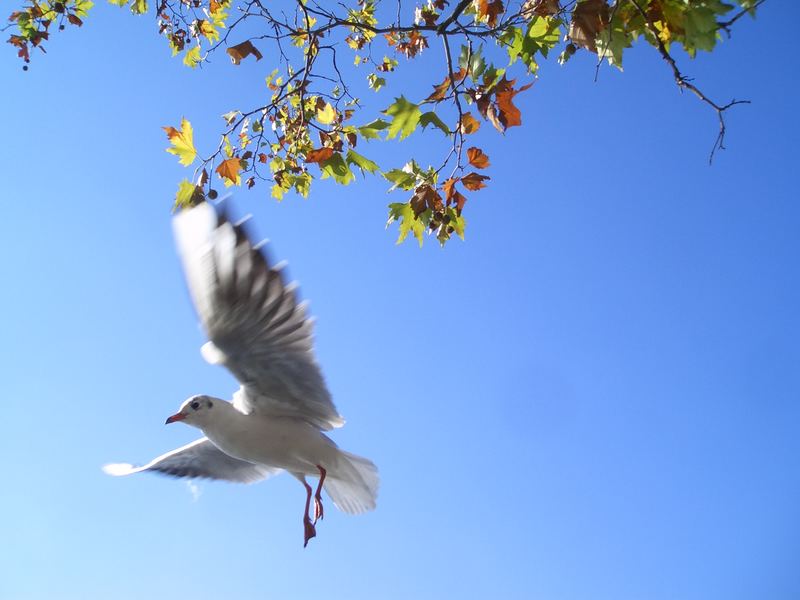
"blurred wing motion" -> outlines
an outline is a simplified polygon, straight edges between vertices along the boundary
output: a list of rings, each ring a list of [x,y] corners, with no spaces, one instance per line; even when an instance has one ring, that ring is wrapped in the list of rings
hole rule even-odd
[[[137,467],[129,464],[109,464],[102,468],[108,475],[121,476],[146,471],[153,471],[175,477],[202,478],[224,480],[233,482],[250,483],[265,479],[281,470],[239,460],[228,455],[221,451],[208,438],[204,437],[185,446],[159,456],[146,465]]]
[[[234,405],[248,414],[253,412],[273,416],[289,416],[303,419],[322,430],[341,426],[344,422],[335,407],[313,354],[312,321],[306,317],[304,304],[298,304],[293,286],[285,284],[280,268],[270,265],[267,259],[249,240],[241,225],[235,225],[207,202],[183,211],[174,218],[174,230],[190,293],[201,321],[211,341],[202,347],[203,356],[211,363],[224,365],[237,377],[242,387],[234,397]]]

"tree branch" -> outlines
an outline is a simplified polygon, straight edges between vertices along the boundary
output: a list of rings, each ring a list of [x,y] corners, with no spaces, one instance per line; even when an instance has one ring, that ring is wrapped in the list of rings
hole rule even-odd
[[[719,121],[719,131],[709,156],[709,164],[712,164],[716,151],[725,149],[724,142],[726,127],[724,116],[725,111],[738,104],[750,104],[749,100],[734,100],[724,105],[720,105],[709,98],[682,73],[661,39],[652,21],[637,0],[630,0],[644,19],[648,30],[654,38],[657,44],[657,48],[663,59],[670,65],[674,79],[679,88],[689,90],[701,100],[710,106],[716,111]],[[734,17],[731,22],[735,21],[739,17]]]

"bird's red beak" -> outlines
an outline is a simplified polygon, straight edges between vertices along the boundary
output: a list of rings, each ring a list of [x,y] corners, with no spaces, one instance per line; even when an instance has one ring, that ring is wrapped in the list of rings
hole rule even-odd
[[[179,412],[167,418],[165,424],[169,424],[186,419],[187,415],[181,412]]]

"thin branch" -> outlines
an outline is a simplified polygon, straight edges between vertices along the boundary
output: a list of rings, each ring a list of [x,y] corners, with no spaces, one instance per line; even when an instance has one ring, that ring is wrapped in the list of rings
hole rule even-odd
[[[682,73],[661,39],[652,21],[637,0],[630,0],[644,19],[647,27],[657,43],[657,48],[663,59],[670,65],[674,79],[679,88],[689,90],[701,100],[710,106],[716,111],[719,121],[719,131],[709,156],[709,164],[712,164],[716,151],[725,149],[724,142],[726,131],[726,125],[724,117],[725,111],[738,104],[750,104],[750,100],[735,100],[723,105],[716,103],[707,96]]]

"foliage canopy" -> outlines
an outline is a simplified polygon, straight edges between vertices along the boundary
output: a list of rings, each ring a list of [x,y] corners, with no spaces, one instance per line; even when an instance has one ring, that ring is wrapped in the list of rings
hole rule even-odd
[[[464,213],[469,195],[488,186],[490,158],[469,139],[484,124],[502,133],[524,121],[514,98],[532,86],[542,61],[552,58],[565,65],[576,52],[596,53],[598,69],[603,62],[621,69],[626,50],[639,40],[658,50],[679,87],[692,92],[716,112],[720,127],[710,155],[724,147],[725,111],[742,101],[720,104],[707,97],[678,67],[670,51],[675,44],[693,58],[699,50],[710,51],[743,15],[752,15],[765,0],[737,0],[737,5],[717,0],[432,0],[422,4],[368,0],[349,0],[335,3],[310,0],[244,0],[237,5],[225,0],[107,0],[138,15],[155,11],[159,33],[188,68],[198,68],[213,54],[224,50],[233,65],[270,58],[262,105],[226,112],[218,146],[203,156],[194,146],[192,124],[184,118],[178,127],[164,127],[171,152],[187,167],[194,166],[194,176],[179,183],[175,204],[183,206],[218,196],[215,185],[252,187],[266,183],[278,201],[291,191],[307,198],[314,178],[330,178],[340,185],[351,185],[357,172],[384,177],[394,190],[406,193],[403,201],[390,203],[388,223],[398,222],[400,243],[412,233],[421,245],[426,231],[445,244],[454,233],[463,238],[466,225]],[[28,0],[8,18],[14,31],[8,39],[28,67],[33,49],[44,50],[52,31],[81,26],[93,4],[90,0]],[[377,139],[404,141],[417,130],[431,127],[442,132],[442,162],[424,168],[413,159],[402,165],[379,165],[365,155],[361,142]],[[402,92],[379,114],[368,114],[356,93],[374,93],[392,86],[393,74],[422,54],[435,52],[440,56],[439,71],[430,74],[431,91],[426,97],[408,98]],[[355,80],[344,61],[354,64],[363,75]]]

